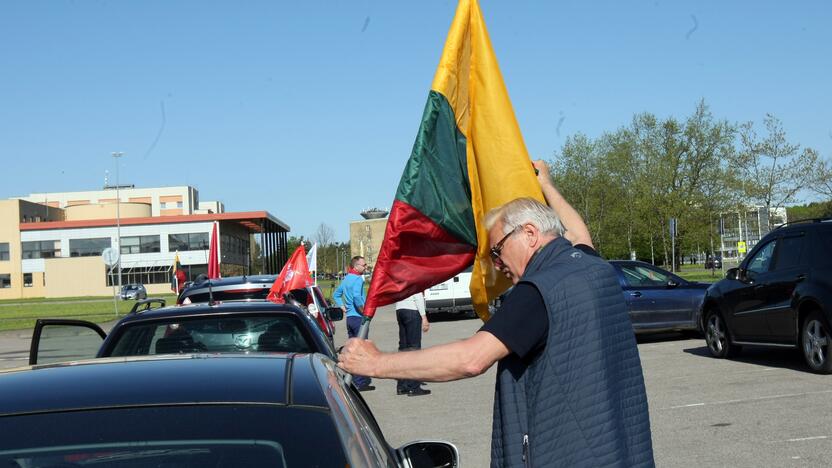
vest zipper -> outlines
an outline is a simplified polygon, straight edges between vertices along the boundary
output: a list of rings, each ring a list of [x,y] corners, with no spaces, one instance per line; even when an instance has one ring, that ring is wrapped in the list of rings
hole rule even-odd
[[[522,459],[524,463],[524,466],[528,468],[532,467],[530,458],[530,454],[529,439],[528,434],[523,434],[523,440],[522,444],[523,448],[522,455]]]

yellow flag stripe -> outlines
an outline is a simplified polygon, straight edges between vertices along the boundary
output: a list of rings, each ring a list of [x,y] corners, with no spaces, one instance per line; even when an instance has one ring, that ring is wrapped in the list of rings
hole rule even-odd
[[[507,280],[495,272],[489,257],[488,235],[484,223],[485,216],[490,210],[519,197],[531,197],[545,201],[536,179],[488,34],[477,0],[460,0],[431,88],[446,97],[454,112],[458,127],[467,140],[466,152],[473,211],[476,225],[478,249],[471,281],[471,294],[477,314],[485,320],[489,315],[487,304],[508,287]]]

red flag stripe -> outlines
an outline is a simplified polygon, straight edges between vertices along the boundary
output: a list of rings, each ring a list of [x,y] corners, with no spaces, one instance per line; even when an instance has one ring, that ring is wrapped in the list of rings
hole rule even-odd
[[[383,243],[375,265],[364,313],[369,317],[373,317],[376,308],[393,303],[445,280],[472,264],[476,251],[476,247],[459,240],[412,206],[399,200],[395,200],[389,216]]]

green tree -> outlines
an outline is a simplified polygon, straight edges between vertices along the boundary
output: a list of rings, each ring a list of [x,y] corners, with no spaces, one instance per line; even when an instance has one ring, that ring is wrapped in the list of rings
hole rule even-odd
[[[752,201],[766,208],[770,215],[769,223],[773,221],[771,217],[773,210],[797,202],[800,190],[807,187],[818,186],[817,174],[824,169],[816,151],[810,148],[801,149],[800,145],[789,142],[780,120],[768,113],[764,119],[765,136],[758,136],[753,122],[747,122],[740,127],[740,138],[741,148],[733,160],[743,182],[742,189],[745,196]]]

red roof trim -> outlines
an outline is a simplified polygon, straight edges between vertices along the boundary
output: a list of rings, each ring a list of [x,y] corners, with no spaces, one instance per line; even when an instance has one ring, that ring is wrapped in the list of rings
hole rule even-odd
[[[239,221],[244,225],[251,228],[252,224],[257,225],[256,221],[269,220],[288,229],[286,225],[272,216],[267,211],[252,211],[250,212],[241,212],[210,214],[181,215],[129,218],[120,219],[121,226],[188,223],[214,221]],[[107,227],[116,225],[116,219],[94,219],[90,220],[19,223],[20,231],[31,231],[61,229]]]

